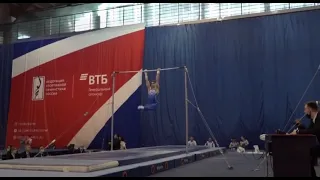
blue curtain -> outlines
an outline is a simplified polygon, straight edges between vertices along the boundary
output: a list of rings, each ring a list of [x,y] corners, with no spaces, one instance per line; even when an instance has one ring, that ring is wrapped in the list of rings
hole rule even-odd
[[[309,82],[317,70],[320,62],[320,26],[319,21],[320,11],[308,11],[296,13],[250,18],[209,23],[164,27],[152,27],[146,29],[144,68],[149,69],[182,66],[187,65],[191,80],[199,106],[221,146],[227,146],[232,137],[239,139],[242,135],[247,137],[251,145],[264,143],[258,139],[261,133],[271,133],[284,127],[295,106],[296,106]],[[161,73],[160,92],[159,98],[160,104],[156,112],[144,112],[141,121],[141,143],[146,146],[153,145],[176,144],[185,144],[185,116],[184,93],[184,79],[182,71],[166,71]],[[209,134],[196,110],[189,105],[189,136],[194,136],[199,144],[204,144]],[[320,100],[320,74],[315,79],[302,101],[315,100]],[[295,119],[303,114],[303,102],[294,116]],[[189,86],[189,100],[194,102]],[[144,88],[143,96],[147,97],[146,88]],[[145,97],[141,102],[146,102]],[[151,78],[155,75],[150,73]]]
[[[11,78],[12,66],[13,49],[12,45],[0,45],[0,97],[0,146],[0,150],[5,147],[6,134],[6,130],[9,107],[10,95]]]

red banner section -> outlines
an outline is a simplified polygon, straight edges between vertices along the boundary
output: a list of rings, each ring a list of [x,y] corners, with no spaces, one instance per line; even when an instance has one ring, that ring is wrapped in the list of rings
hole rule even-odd
[[[55,139],[57,147],[62,147],[67,145],[71,142],[80,145],[88,145],[89,142],[103,126],[109,118],[111,105],[106,104],[111,100],[112,79],[111,75],[114,70],[141,70],[142,66],[144,42],[144,26],[128,26],[106,29],[74,36],[43,47],[22,56],[14,60],[13,67],[13,73],[11,89],[10,110],[7,131],[7,144],[18,146],[22,137],[27,135],[33,139],[33,146],[46,146]],[[115,89],[116,92],[138,74],[132,74],[127,74],[117,78]],[[82,129],[83,136],[89,136],[85,142],[80,139],[75,139],[76,134]],[[90,128],[86,126],[87,121],[98,122]]]

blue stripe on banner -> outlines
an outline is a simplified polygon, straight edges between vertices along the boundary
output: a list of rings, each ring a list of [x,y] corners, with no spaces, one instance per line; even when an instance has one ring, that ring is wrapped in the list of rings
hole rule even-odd
[[[114,134],[118,134],[124,138],[126,143],[127,148],[135,148],[140,147],[140,112],[137,108],[141,102],[141,87],[139,87],[129,98],[115,113],[114,118]],[[103,139],[106,139],[104,146],[105,149],[108,143],[111,139],[110,140],[111,126],[111,118],[99,132],[91,143],[89,148],[100,149],[102,146]]]
[[[26,54],[37,49],[50,44],[66,38],[68,37],[63,37],[61,38],[57,38],[49,39],[39,40],[24,42],[20,42],[16,43],[13,45],[14,49],[13,59],[17,58]]]

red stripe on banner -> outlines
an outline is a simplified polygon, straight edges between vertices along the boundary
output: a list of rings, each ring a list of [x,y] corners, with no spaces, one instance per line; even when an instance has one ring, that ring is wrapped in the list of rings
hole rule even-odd
[[[56,147],[65,147],[75,135],[101,106],[112,96],[112,80],[111,75],[114,70],[138,70],[142,69],[143,52],[144,44],[144,29],[94,45],[69,54],[39,66],[17,76],[12,79],[9,117],[8,121],[7,144],[18,146],[20,137],[27,135],[33,137],[33,146],[45,146],[50,143],[53,139],[56,139]],[[116,86],[116,91],[135,75],[133,74],[125,74],[117,77]],[[54,53],[54,49],[49,53]]]

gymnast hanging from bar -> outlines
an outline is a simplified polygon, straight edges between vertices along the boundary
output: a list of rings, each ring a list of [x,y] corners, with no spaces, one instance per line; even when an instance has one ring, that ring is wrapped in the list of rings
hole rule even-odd
[[[148,102],[147,104],[143,106],[143,105],[138,106],[138,109],[141,110],[155,110],[157,106],[158,103],[157,98],[158,93],[159,95],[159,91],[160,85],[159,87],[160,73],[160,69],[157,69],[156,76],[156,80],[154,81],[149,81],[148,77],[147,70],[144,71],[145,75],[145,79],[148,92]]]

